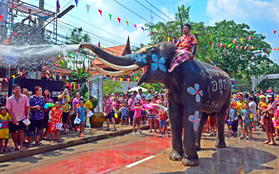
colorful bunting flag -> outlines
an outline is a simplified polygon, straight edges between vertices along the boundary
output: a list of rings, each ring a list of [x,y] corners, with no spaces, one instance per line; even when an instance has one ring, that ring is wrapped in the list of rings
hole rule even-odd
[[[118,16],[117,18],[119,22],[120,24],[121,22],[121,20]]]
[[[144,32],[144,28],[142,27],[141,28]]]
[[[127,21],[126,20],[127,26],[129,26],[129,22]]]
[[[276,31],[275,29],[274,34],[276,34],[277,30]]]
[[[233,40],[233,44],[235,44],[235,40]]]
[[[168,37],[168,43],[170,41],[170,37]]]
[[[102,10],[98,9],[99,12],[102,17]]]
[[[57,0],[56,5],[56,9],[57,13],[60,13],[60,5],[59,0]],[[1,22],[1,21],[0,20],[0,22]]]
[[[88,14],[90,7],[90,5],[86,4],[87,12]]]
[[[137,30],[137,25],[135,23],[134,25]]]
[[[241,38],[240,40],[242,43],[243,39],[243,38]]]
[[[78,4],[78,0],[75,0],[76,6],[77,8]]]
[[[258,39],[259,36],[260,35],[256,35]]]
[[[251,40],[251,36],[249,36],[248,38],[249,42]]]
[[[112,16],[113,15],[109,14],[110,19],[111,21]]]

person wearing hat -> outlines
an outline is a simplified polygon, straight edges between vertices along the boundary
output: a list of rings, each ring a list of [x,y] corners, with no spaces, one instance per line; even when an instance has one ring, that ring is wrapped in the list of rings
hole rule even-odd
[[[261,112],[266,113],[267,113],[267,117],[265,119],[265,124],[264,124],[267,137],[268,140],[262,143],[265,144],[272,145],[276,145],[273,134],[274,132],[274,127],[272,121],[272,119],[275,113],[277,105],[276,104],[274,101],[274,96],[269,94],[268,96],[267,94],[268,101],[267,105],[267,109],[266,109]]]
[[[8,143],[9,135],[9,120],[11,120],[12,119],[9,114],[6,107],[5,106],[1,106],[3,107],[0,107],[0,124],[1,122],[0,131],[0,153],[6,152],[6,148]],[[2,148],[3,142],[1,141],[5,140],[5,145],[3,149]]]
[[[237,106],[237,112],[239,123],[241,130],[241,136],[240,139],[244,139],[244,137],[242,135],[244,135],[243,130],[243,122],[241,114],[241,112],[243,109],[244,102],[245,103],[249,103],[245,100],[244,99],[244,94],[242,92],[238,92],[240,93],[237,93],[237,99],[238,97]]]
[[[259,121],[261,121],[263,116],[262,110],[265,110],[267,105],[266,100],[266,99],[265,95],[260,95],[259,98],[260,101],[258,105],[259,111]],[[264,126],[261,125],[259,126],[263,128],[264,131],[264,127]]]

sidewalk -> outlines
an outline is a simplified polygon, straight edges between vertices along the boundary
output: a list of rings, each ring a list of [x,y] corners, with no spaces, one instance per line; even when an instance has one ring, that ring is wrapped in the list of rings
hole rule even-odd
[[[11,146],[12,148],[14,144],[11,138],[10,137],[7,149],[8,151],[3,154],[0,154],[0,162],[3,162],[11,160],[29,156],[59,149],[63,148],[77,145],[99,140],[113,137],[126,134],[131,133],[133,129],[133,126],[120,125],[116,125],[116,127],[117,131],[109,131],[105,131],[106,127],[105,123],[104,126],[99,128],[85,128],[84,134],[85,136],[84,138],[80,138],[79,135],[79,131],[72,130],[67,133],[69,134],[63,134],[63,132],[60,132],[60,138],[64,141],[59,143],[56,142],[52,144],[51,145],[50,140],[43,140],[40,142],[44,145],[38,146],[36,146],[29,148],[22,152],[17,151],[13,152],[11,150]],[[149,126],[141,125],[141,130],[145,130],[149,129]],[[110,129],[112,130],[113,126],[114,125],[110,124]]]

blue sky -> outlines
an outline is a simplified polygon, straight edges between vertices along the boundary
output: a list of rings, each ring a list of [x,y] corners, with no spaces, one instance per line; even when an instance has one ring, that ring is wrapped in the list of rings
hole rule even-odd
[[[147,0],[165,14],[164,15],[152,7],[144,0],[136,0],[141,3],[167,21],[168,19],[165,15],[174,18],[174,15],[177,11],[177,6],[183,3],[187,6],[191,6],[190,13],[190,19],[195,22],[205,22],[205,24],[213,25],[217,22],[224,20],[233,20],[237,23],[246,23],[254,30],[264,35],[267,33],[265,41],[269,43],[274,48],[279,48],[279,0],[194,0]],[[139,28],[144,26],[145,20],[139,17],[112,0],[79,0],[78,7],[76,7],[61,19],[61,21],[77,26],[82,27],[91,33],[93,43],[101,42],[104,47],[106,47],[124,44],[127,37],[129,36],[133,45],[137,45],[140,43],[149,43],[149,38],[147,35],[147,31],[143,31]],[[115,0],[120,3],[149,21],[151,21],[151,12],[143,7],[134,0]],[[60,0],[60,4],[62,8],[68,4],[75,4],[75,0]],[[68,15],[72,15],[104,30],[114,34],[114,36],[105,32]],[[70,27],[62,24],[59,24],[61,34],[66,34]],[[279,62],[279,53],[276,51],[271,54],[270,58]],[[45,0],[45,3],[55,7],[56,5],[56,0]],[[21,0],[35,5],[39,4],[38,0]],[[163,20],[153,14],[153,22],[155,23]],[[55,8],[45,5],[45,8],[55,12]],[[86,4],[90,5],[90,9],[87,14]],[[118,23],[117,17],[121,18],[121,24]],[[102,10],[103,14],[101,17],[98,9]],[[273,34],[273,31],[278,29],[278,34]],[[108,13],[112,15],[112,20],[110,21]],[[129,21],[129,26],[128,28],[125,21]],[[138,30],[135,29],[134,24],[137,24]]]

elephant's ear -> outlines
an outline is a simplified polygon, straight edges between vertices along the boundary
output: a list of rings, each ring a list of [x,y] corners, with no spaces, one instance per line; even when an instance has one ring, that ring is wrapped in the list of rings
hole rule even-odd
[[[165,59],[165,63],[166,69],[169,69],[171,64],[171,62],[176,52],[176,45],[170,42],[166,42],[168,43],[161,43],[158,45],[158,49],[159,47],[161,57],[164,57]]]

